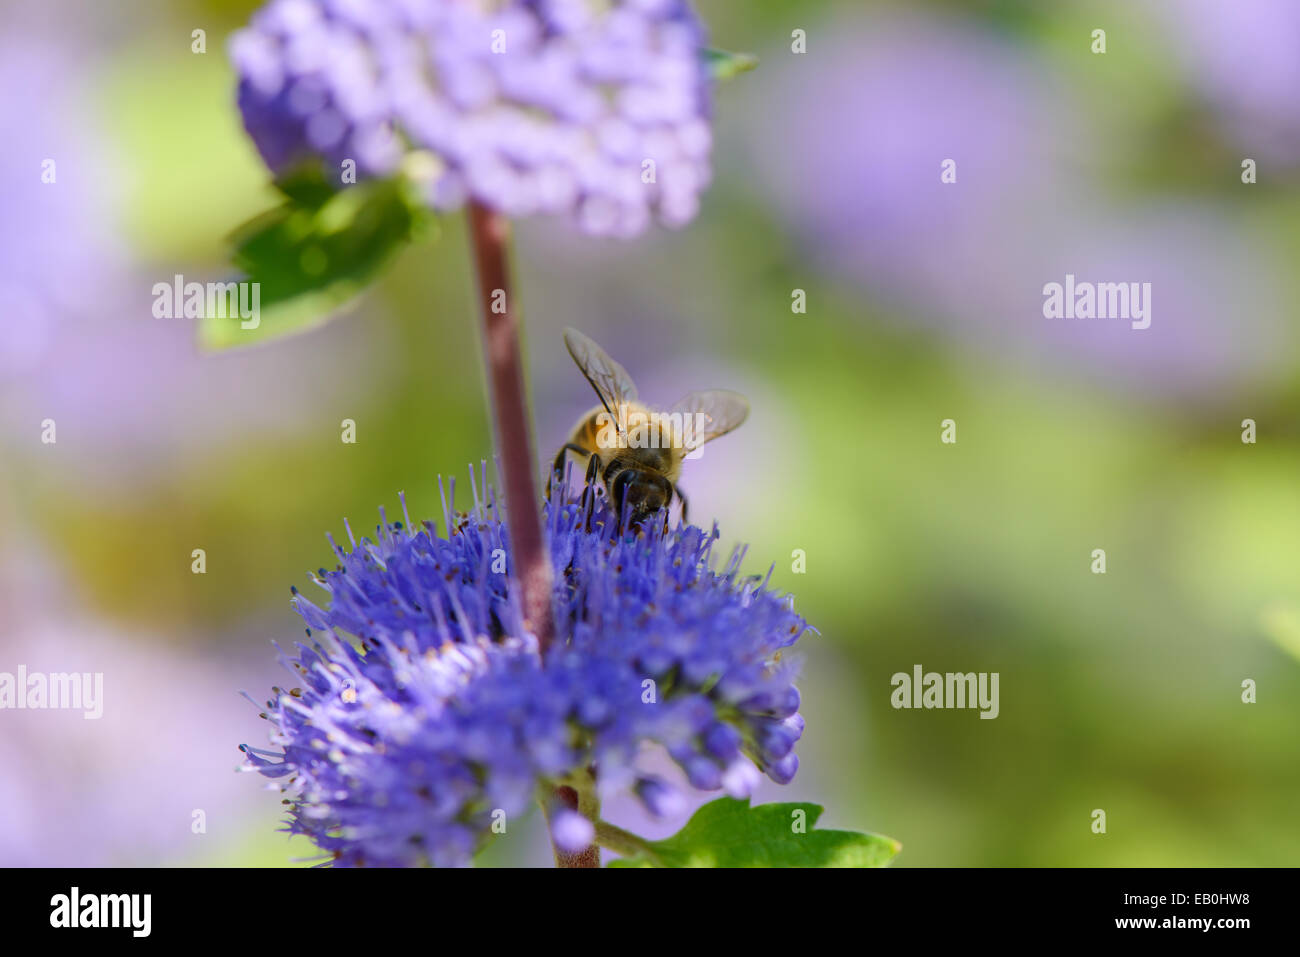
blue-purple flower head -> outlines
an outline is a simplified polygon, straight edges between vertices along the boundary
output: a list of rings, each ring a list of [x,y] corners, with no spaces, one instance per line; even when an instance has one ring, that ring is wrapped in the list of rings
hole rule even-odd
[[[568,214],[589,234],[633,236],[656,220],[673,227],[691,220],[710,177],[709,78],[702,54],[704,30],[685,0],[271,0],[232,41],[231,54],[240,77],[239,102],[247,129],[270,168],[280,174],[303,159],[321,158],[336,172],[351,159],[360,175],[387,176],[412,154],[422,154],[428,202],[437,210],[455,209],[470,197],[511,216]]]
[[[450,534],[440,538],[433,522],[380,524],[375,539],[352,540],[350,549],[334,546],[339,565],[315,579],[329,595],[323,607],[295,595],[311,638],[282,659],[296,674],[296,684],[266,704],[279,752],[247,748],[250,766],[279,782],[290,810],[289,831],[307,835],[339,865],[467,864],[503,813],[508,821],[591,767],[602,790],[627,786],[653,814],[668,816],[681,809],[685,795],[673,782],[638,770],[647,745],[664,747],[694,789],[747,796],[763,774],[786,784],[799,765],[793,749],[804,728],[790,662],[781,655],[808,627],[786,597],[739,573],[740,551],[719,566],[712,552],[719,533],[690,526],[623,529],[598,494],[572,503],[557,489],[544,512],[554,576],[555,639],[542,660],[507,577],[509,546],[505,523],[478,495],[470,513],[443,512]],[[584,824],[562,811],[552,818],[553,837],[564,847],[590,839]]]

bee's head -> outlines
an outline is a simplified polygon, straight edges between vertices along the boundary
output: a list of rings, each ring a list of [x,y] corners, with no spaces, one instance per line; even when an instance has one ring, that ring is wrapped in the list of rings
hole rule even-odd
[[[626,467],[617,473],[613,479],[610,488],[611,496],[621,515],[625,503],[632,513],[633,524],[638,524],[644,517],[670,505],[673,493],[672,484],[665,476]]]

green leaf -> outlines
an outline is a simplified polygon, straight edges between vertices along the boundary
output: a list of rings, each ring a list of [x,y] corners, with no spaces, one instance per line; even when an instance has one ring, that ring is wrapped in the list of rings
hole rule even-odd
[[[750,807],[748,802],[724,797],[701,807],[679,833],[659,842],[644,842],[639,852],[610,863],[610,867],[876,867],[887,865],[902,847],[897,841],[876,834],[814,829],[823,807],[808,803],[781,803]]]
[[[703,53],[704,59],[714,81],[724,81],[729,80],[740,74],[754,70],[758,63],[758,58],[752,54],[736,53],[715,49],[705,49]]]
[[[399,178],[363,182],[336,190],[317,176],[299,176],[277,184],[287,199],[282,205],[253,219],[235,231],[233,262],[259,289],[259,308],[256,322],[238,315],[205,315],[200,324],[199,339],[204,348],[217,350],[255,344],[314,328],[342,312],[387,268],[406,245],[429,230],[433,215],[419,202],[409,181]]]

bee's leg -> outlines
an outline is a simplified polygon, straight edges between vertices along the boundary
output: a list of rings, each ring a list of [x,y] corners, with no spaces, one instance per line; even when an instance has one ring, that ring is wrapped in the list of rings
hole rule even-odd
[[[558,477],[562,477],[565,456],[567,452],[567,448],[561,448],[557,453],[553,462],[552,468],[547,475],[545,491],[545,498],[550,500],[554,483]]]
[[[679,488],[674,485],[673,490],[681,503],[681,521],[683,525],[688,524],[688,504],[686,498]]]
[[[566,442],[558,451],[554,459],[551,474],[548,478],[547,485],[547,497],[550,496],[553,481],[563,482],[565,478],[565,464],[567,452],[573,451],[581,455],[589,454],[586,450],[572,442]]]
[[[591,520],[594,513],[597,490],[600,481],[601,463],[598,455],[592,454],[589,459],[586,470],[582,500],[583,506],[586,513],[586,530],[591,532]]]

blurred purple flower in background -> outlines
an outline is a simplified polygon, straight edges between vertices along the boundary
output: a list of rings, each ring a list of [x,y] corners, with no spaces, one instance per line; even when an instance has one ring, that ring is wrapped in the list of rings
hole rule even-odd
[[[1240,155],[1277,166],[1294,168],[1300,164],[1300,28],[1300,4],[1289,0],[1157,0],[1144,10],[1160,18],[1160,25],[1168,31],[1191,86],[1199,90]]]
[[[1071,100],[1050,67],[1009,41],[957,21],[883,12],[836,23],[820,70],[810,74],[776,60],[766,75],[751,138],[760,176],[816,266],[868,290],[877,301],[1004,359],[1036,366],[1041,361],[1136,388],[1175,393],[1230,387],[1284,373],[1281,351],[1295,340],[1281,317],[1279,267],[1265,246],[1249,238],[1225,210],[1183,199],[1177,209],[1148,200],[1114,199],[1086,172],[1097,147],[1086,109]],[[1152,327],[1138,331],[1119,319],[1047,319],[1043,313],[1045,283],[1063,283],[1068,272],[1081,281],[1152,283]],[[956,162],[956,183],[941,183],[941,163]],[[786,118],[780,125],[765,121],[774,110]],[[804,145],[796,152],[785,147],[791,139]]]
[[[131,866],[179,863],[213,854],[237,838],[259,811],[259,803],[235,772],[239,758],[229,739],[231,720],[257,727],[232,689],[248,683],[251,672],[227,652],[216,658],[168,648],[162,641],[124,634],[69,607],[71,589],[32,542],[0,550],[0,671],[13,675],[24,665],[28,674],[102,673],[102,717],[87,719],[81,710],[5,710],[0,713],[0,866]],[[194,810],[204,811],[205,830],[194,833]],[[0,509],[12,538],[14,516]]]
[[[815,226],[816,253],[839,266],[862,265],[883,277],[900,266],[941,271],[939,259],[918,262],[917,251],[948,230],[964,235],[986,226],[1025,198],[1055,190],[1071,138],[1049,77],[1011,43],[988,32],[918,15],[874,14],[828,25],[818,71],[785,67],[783,57],[772,57],[755,79],[763,88],[752,96],[761,113],[748,124],[760,147],[758,159],[780,190],[774,198],[788,214],[802,214],[803,225]],[[940,163],[956,160],[959,190],[940,183]],[[778,125],[769,121],[773,113],[784,118]]]
[[[111,157],[76,100],[81,75],[69,46],[7,31],[0,43],[0,161],[0,298],[6,311],[0,323],[0,388],[12,377],[28,371],[50,352],[61,323],[76,315],[99,308],[123,259],[118,247],[100,226],[111,214],[108,191],[96,187],[97,177]]]
[[[285,350],[259,350],[205,359],[196,350],[193,320],[153,318],[152,284],[172,280],[177,264],[154,265],[152,274],[124,247],[122,213],[108,201],[115,193],[101,185],[112,180],[118,159],[110,132],[98,123],[84,98],[93,86],[94,60],[77,56],[73,43],[47,41],[43,33],[14,33],[0,41],[0,134],[7,146],[0,154],[0,288],[7,312],[0,324],[0,433],[7,454],[40,453],[41,422],[48,417],[57,423],[60,451],[93,468],[96,480],[133,480],[166,456],[211,454],[222,441],[242,443],[261,435],[293,436],[307,417],[319,414],[320,382],[330,381],[331,398],[361,409],[369,392],[357,367],[375,361],[384,344],[383,332],[340,323]]]
[[[570,213],[586,233],[633,237],[655,218],[673,227],[691,220],[710,177],[709,81],[703,58],[704,30],[684,0],[622,0],[601,4],[555,0],[506,0],[485,6],[442,0],[272,0],[231,42],[231,55],[240,76],[239,101],[246,127],[270,168],[278,174],[304,157],[324,157],[331,177],[350,159],[363,176],[393,173],[408,148],[430,151],[436,161],[428,198],[436,209],[454,209],[471,196],[511,216]]]
[[[1152,292],[1150,328],[1138,331],[1121,319],[1045,319],[1041,284],[1030,289],[1013,312],[1031,326],[1036,350],[1069,356],[1071,363],[1100,377],[1189,398],[1288,378],[1295,335],[1289,324],[1287,301],[1279,280],[1280,265],[1270,251],[1216,208],[1183,201],[1176,203],[1147,203],[1136,209],[1114,208],[1092,209],[1073,203],[1068,224],[1042,223],[1031,275],[1045,282],[1063,282],[1068,271],[1083,281],[1150,282]]]

